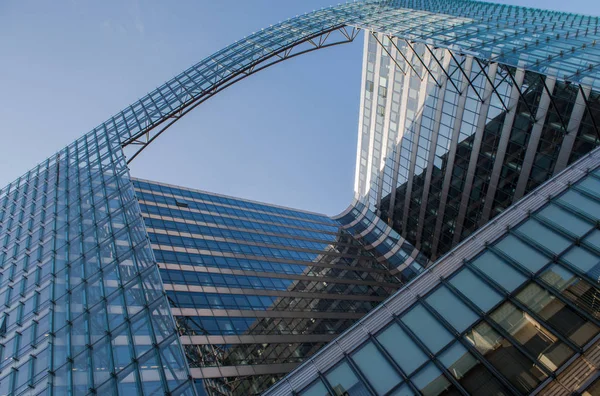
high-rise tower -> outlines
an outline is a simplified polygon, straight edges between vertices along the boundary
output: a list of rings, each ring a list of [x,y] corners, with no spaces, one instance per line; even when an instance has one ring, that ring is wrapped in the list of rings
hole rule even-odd
[[[386,392],[430,394],[580,392],[592,382],[597,368],[598,217],[598,153],[585,157],[599,142],[599,18],[466,0],[391,0],[348,3],[298,16],[248,36],[199,62],[132,104],[0,190],[0,299],[4,304],[0,325],[0,394],[197,394],[197,390],[214,394],[258,392],[319,349],[397,287],[398,292],[271,391],[275,394],[382,394]],[[366,33],[355,198],[348,209],[334,218],[131,178],[127,165],[185,114],[239,80],[294,56],[354,40],[361,29]]]

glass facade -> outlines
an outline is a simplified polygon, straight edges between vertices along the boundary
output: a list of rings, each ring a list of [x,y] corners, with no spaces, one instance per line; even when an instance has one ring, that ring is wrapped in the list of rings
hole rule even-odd
[[[292,390],[301,395],[446,395],[472,394],[501,395],[524,394],[568,394],[578,392],[587,379],[594,379],[600,360],[595,352],[600,344],[599,305],[595,303],[599,295],[600,246],[598,242],[600,209],[600,151],[596,151],[560,176],[560,181],[547,184],[499,217],[498,224],[492,224],[438,262],[434,266],[396,294],[323,351],[266,393],[271,396],[286,394]],[[580,199],[585,199],[586,205],[573,205]],[[579,380],[574,382],[573,373],[577,371]]]
[[[368,251],[335,221],[326,216],[284,208],[148,181],[134,179],[134,185],[164,285],[192,373],[200,394],[258,394],[298,364],[321,348],[400,287],[400,282]]]
[[[568,379],[585,377],[585,362],[596,362],[589,346],[595,343],[599,324],[596,306],[600,236],[598,221],[600,179],[596,170],[560,194],[532,215],[518,210],[536,200],[518,200],[555,177],[599,145],[599,18],[465,0],[390,0],[347,3],[298,16],[261,30],[209,56],[119,112],[0,191],[0,360],[0,395],[75,394],[245,394],[261,391],[306,359],[313,361],[311,382],[286,380],[283,384],[302,394],[525,393],[536,390],[553,394],[565,389],[593,393],[599,384],[591,377],[577,390]],[[127,163],[160,134],[195,107],[242,78],[299,54],[354,40],[359,28],[366,34],[354,203],[334,218],[130,178]],[[468,245],[482,254],[469,257],[440,281],[430,275],[452,265],[452,254],[434,266],[434,261],[485,224],[499,224],[507,212],[522,222],[484,249],[475,238]],[[395,289],[414,299],[383,306],[397,315],[385,325],[371,322],[383,311],[375,307]],[[360,325],[370,329],[324,346],[367,313]],[[325,364],[319,360],[321,349],[339,348],[349,352]]]

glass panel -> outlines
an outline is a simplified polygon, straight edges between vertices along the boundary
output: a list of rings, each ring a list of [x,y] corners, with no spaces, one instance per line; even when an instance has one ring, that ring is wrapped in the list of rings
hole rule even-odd
[[[600,258],[589,250],[578,246],[574,246],[566,252],[561,258],[576,268],[596,279],[596,277],[600,261]]]
[[[600,299],[600,291],[589,283],[563,267],[555,264],[551,266],[540,275],[540,278],[552,286],[567,298],[580,308],[586,311],[597,319],[600,319],[599,303]]]
[[[550,261],[551,260],[538,251],[513,235],[509,234],[499,242],[494,245],[495,247],[530,271],[534,273]]]
[[[557,200],[562,202],[578,210],[582,211],[592,217],[600,220],[600,204],[596,201],[591,199],[579,192],[571,189],[566,192],[557,199]]]
[[[523,224],[515,229],[516,230],[547,249],[551,252],[557,254],[565,250],[571,243],[568,239],[533,219],[529,219]]]
[[[426,298],[426,301],[442,316],[458,331],[462,332],[480,317],[469,308],[455,295],[446,287],[442,286]]]
[[[448,281],[468,298],[484,312],[488,311],[504,298],[470,270],[465,268],[464,268],[457,274]]]
[[[486,274],[489,278],[493,280],[508,291],[513,291],[527,279],[513,267],[497,256],[489,251],[486,252],[473,261],[472,264]]]
[[[598,250],[600,250],[600,230],[595,230],[589,234],[584,240],[585,242],[594,247]]]
[[[383,394],[387,392],[395,386],[402,380],[398,373],[381,353],[373,343],[369,342],[351,356],[363,375],[378,394]]]
[[[443,347],[451,341],[453,337],[451,335],[422,305],[418,304],[402,317],[402,320],[425,345],[429,348],[432,353],[436,353]]]
[[[512,336],[516,342],[523,346],[530,354],[552,371],[557,369],[569,358],[573,355],[573,350],[560,341],[557,337],[553,335],[538,322],[532,318],[526,313],[516,307],[511,302],[506,302],[489,315],[490,317]]]
[[[317,380],[311,385],[306,389],[299,394],[302,396],[329,396],[329,393],[324,385],[321,380]]]
[[[575,236],[580,237],[592,228],[593,224],[586,221],[580,218],[568,211],[556,205],[551,203],[535,215],[546,219],[559,226],[574,234]]]
[[[517,299],[542,318],[545,322],[559,333],[568,338],[578,346],[582,346],[598,333],[598,327],[581,317],[571,308],[567,306],[548,292],[537,285],[532,283],[516,295]]]
[[[504,388],[482,363],[475,358],[461,343],[455,342],[452,346],[440,355],[439,359],[454,377],[470,394],[477,395],[510,395]]]
[[[405,383],[389,394],[389,396],[411,396],[415,395],[415,394],[410,387],[410,386]]]
[[[347,395],[351,396],[358,395],[356,396],[368,395],[369,393],[365,386],[358,378],[346,362],[342,362],[328,373],[325,376],[337,396]]]
[[[454,388],[451,383],[433,363],[430,363],[417,373],[411,380],[415,386],[419,389],[424,396],[436,396],[442,394],[455,394],[450,388]],[[444,392],[450,390],[449,393]]]
[[[406,374],[410,374],[424,363],[427,359],[426,355],[410,338],[399,325],[393,324],[376,337],[376,338]]]
[[[537,385],[547,377],[544,372],[503,337],[492,329],[487,323],[483,322],[478,325],[467,334],[465,338],[501,373],[518,389],[524,393],[528,393],[537,387]]]

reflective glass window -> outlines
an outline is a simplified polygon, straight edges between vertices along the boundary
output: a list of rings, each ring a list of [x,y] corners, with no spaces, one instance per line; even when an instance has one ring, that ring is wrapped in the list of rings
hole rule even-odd
[[[502,295],[493,289],[470,270],[466,268],[464,268],[449,280],[449,282],[468,298],[484,312],[488,311],[503,299]]]
[[[550,203],[535,215],[545,219],[565,229],[576,236],[580,237],[591,229],[594,225],[591,223],[584,220],[567,210],[562,208],[557,205]]]
[[[600,312],[598,302],[600,298],[600,292],[597,288],[593,286],[587,281],[581,278],[565,268],[559,265],[552,265],[541,274],[540,278],[560,292],[564,296],[580,308],[586,311],[597,319],[600,319]]]
[[[415,395],[415,394],[410,387],[410,386],[405,383],[404,383],[388,395],[391,396],[411,396]]]
[[[488,251],[487,251],[471,262],[472,264],[486,274],[489,278],[497,283],[509,292],[512,291],[525,282],[526,278],[512,266],[507,263],[496,255]]]
[[[569,307],[552,295],[546,290],[537,285],[532,283],[516,295],[517,299],[542,318],[546,323],[559,333],[568,338],[575,344],[579,346],[583,346],[593,337],[598,333],[598,327],[577,314],[573,309]]]
[[[391,356],[394,360],[402,369],[406,374],[410,374],[423,364],[427,359],[426,355],[410,338],[399,325],[394,323],[378,335],[376,337],[377,339]]]
[[[560,196],[557,200],[572,207],[585,213],[595,219],[600,219],[600,203],[594,200],[575,190],[571,189],[566,192]]]
[[[509,257],[517,262],[527,269],[534,273],[550,261],[550,259],[532,247],[513,235],[509,234],[493,246],[501,251]]]
[[[337,396],[347,395],[350,396],[368,395],[369,393],[365,386],[358,378],[349,366],[347,362],[342,362],[326,374],[325,377],[333,389]]]
[[[584,240],[585,242],[594,247],[598,250],[600,250],[600,230],[593,230]]]
[[[491,313],[490,317],[512,336],[515,341],[521,345],[542,364],[552,371],[554,371],[568,359],[573,355],[573,350],[566,345],[529,315],[516,307],[511,302],[506,302]]]
[[[373,343],[369,342],[356,352],[352,354],[352,358],[356,365],[370,384],[378,394],[383,394],[387,392],[400,382],[401,378],[399,374],[379,351]]]
[[[595,275],[596,271],[598,271],[598,264],[600,264],[600,257],[596,255],[589,250],[579,246],[574,246],[566,252],[561,258],[567,262],[574,267],[591,276]]]
[[[481,322],[466,335],[466,339],[501,373],[511,382],[511,384],[524,393],[528,393],[535,389],[540,382],[546,379],[546,374],[536,365],[517,349],[507,340],[495,331],[487,323]]]
[[[461,332],[477,320],[480,317],[469,308],[453,293],[446,287],[442,286],[426,298],[427,302],[459,332]]]
[[[516,230],[542,246],[551,252],[557,254],[565,250],[571,243],[571,241],[557,232],[543,225],[539,222],[533,219],[528,219],[525,223],[516,228]]]
[[[301,392],[300,393],[301,396],[328,396],[330,395],[326,387],[322,382],[320,379],[319,379],[312,384],[307,388]]]
[[[407,313],[401,319],[423,343],[428,347],[431,352],[435,353],[450,342],[452,338],[451,334],[445,329],[441,323],[434,318],[432,314],[427,311],[422,305],[417,304]]]
[[[433,363],[430,363],[419,371],[411,380],[424,396],[436,396],[442,394],[454,394],[451,389],[453,386],[451,383]]]
[[[443,352],[438,358],[459,383],[471,394],[476,395],[509,395],[510,393],[506,392],[504,388],[485,366],[478,360],[459,342],[455,342],[452,346]]]

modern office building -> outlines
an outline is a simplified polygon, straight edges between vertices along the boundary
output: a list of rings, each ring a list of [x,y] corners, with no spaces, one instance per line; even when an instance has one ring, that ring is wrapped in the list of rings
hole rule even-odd
[[[597,149],[503,212],[361,320],[263,395],[272,396],[295,394],[303,396],[344,395],[513,395],[518,394],[563,395],[597,395],[600,388],[600,325],[598,280],[600,273],[600,150]]]
[[[160,272],[190,368],[199,390],[203,386],[208,394],[234,394],[245,395],[259,393],[340,334],[400,287],[400,282],[338,223],[326,216],[142,180],[134,179],[133,183]]]
[[[273,388],[269,394],[449,394],[488,393],[505,394],[582,392],[597,377],[598,218],[598,153],[585,156],[599,144],[600,88],[600,21],[595,17],[465,0],[387,0],[345,3],[299,16],[259,31],[215,53],[160,86],[0,190],[0,300],[4,305],[0,322],[0,395],[125,394],[258,394],[306,359],[310,360]],[[359,30],[365,33],[355,197],[349,208],[335,218],[132,178],[127,165],[189,111],[239,80],[301,54],[356,40]]]

